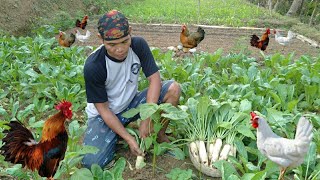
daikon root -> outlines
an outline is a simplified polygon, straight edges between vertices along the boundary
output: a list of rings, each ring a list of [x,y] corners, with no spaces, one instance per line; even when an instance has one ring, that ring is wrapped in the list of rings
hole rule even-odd
[[[225,144],[220,154],[219,159],[220,160],[227,160],[229,152],[231,151],[231,145],[229,144]]]
[[[142,156],[137,156],[135,167],[137,169],[142,169],[146,164],[144,161],[144,157]]]
[[[199,155],[198,148],[196,142],[191,142],[189,146],[191,154],[198,163],[200,163]]]
[[[219,138],[217,138],[214,145],[212,153],[211,162],[210,164],[212,164],[218,160],[221,147],[222,147],[222,140]]]
[[[210,143],[207,147],[207,152],[208,150],[207,155],[208,153],[208,159],[211,160],[212,158],[212,156],[214,148],[214,144],[212,143]]]
[[[231,148],[228,155],[233,156],[235,157],[236,155],[236,150],[235,146],[231,145]]]
[[[199,153],[200,163],[205,166],[208,166],[209,162],[208,164],[208,158],[206,148],[204,141],[199,141],[199,147],[198,145]]]

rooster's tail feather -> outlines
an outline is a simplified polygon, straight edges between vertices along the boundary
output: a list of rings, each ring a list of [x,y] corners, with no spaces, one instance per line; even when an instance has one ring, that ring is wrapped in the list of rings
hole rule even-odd
[[[287,35],[288,39],[292,39],[294,37],[294,33],[290,30],[289,30]]]
[[[308,143],[311,142],[313,134],[312,131],[313,127],[311,123],[306,118],[302,116],[299,120],[298,125],[297,123],[297,128],[296,132],[295,139],[299,139],[302,140],[302,139]]]
[[[18,163],[23,165],[23,167],[26,166],[33,170],[39,165],[34,165],[34,161],[32,161],[34,153],[39,151],[40,149],[36,148],[36,146],[34,146],[35,142],[34,138],[32,134],[21,122],[17,121],[12,121],[7,125],[11,128],[9,130],[5,130],[4,133],[7,133],[3,140],[2,140],[4,144],[0,149],[1,154],[5,157],[5,161],[9,161],[9,162],[17,164]],[[42,155],[40,159],[39,157],[37,161],[41,161]]]
[[[81,25],[81,21],[78,19],[77,18],[75,25],[77,26],[75,27],[80,27]]]
[[[251,46],[257,47],[259,39],[259,37],[258,36],[254,34],[254,35],[251,36],[250,42]]]

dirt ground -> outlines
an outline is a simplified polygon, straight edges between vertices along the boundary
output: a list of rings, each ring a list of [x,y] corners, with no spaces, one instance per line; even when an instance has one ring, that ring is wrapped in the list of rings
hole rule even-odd
[[[261,58],[260,50],[250,46],[250,36],[253,34],[260,36],[264,33],[264,29],[251,29],[237,28],[215,27],[203,27],[206,33],[203,41],[198,45],[196,53],[202,51],[212,53],[216,51],[217,49],[222,48],[225,55],[232,53],[237,53],[242,52],[249,56]],[[179,44],[179,37],[181,30],[179,25],[155,25],[135,24],[131,24],[132,28],[132,34],[136,36],[141,36],[146,39],[150,47],[156,47],[166,51],[168,47],[172,46],[175,47]],[[285,47],[277,43],[274,39],[274,35],[271,33],[269,45],[264,53],[266,55],[271,55],[276,53],[280,53],[284,55],[294,52],[295,59],[300,57],[303,55],[307,55],[311,57],[319,57],[320,53],[320,49],[312,46],[308,43],[300,40],[296,38],[292,39],[291,43]],[[88,42],[83,43],[76,41],[74,45],[87,45],[96,46],[100,44],[101,42],[96,35],[98,31],[94,25],[89,25],[87,28],[92,34]],[[176,56],[183,56],[190,55],[190,53],[184,53],[181,51],[177,51]],[[189,26],[190,32],[196,31],[197,27],[195,26]],[[279,30],[285,37],[287,32]],[[83,35],[86,32],[81,30]]]

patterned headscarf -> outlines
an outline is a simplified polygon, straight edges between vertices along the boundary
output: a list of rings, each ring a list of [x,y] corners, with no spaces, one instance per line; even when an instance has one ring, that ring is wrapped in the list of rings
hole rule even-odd
[[[98,22],[98,30],[103,39],[108,41],[113,40],[114,40],[127,36],[129,33],[129,24],[127,18],[120,12],[116,10],[112,10],[108,12],[101,17]]]

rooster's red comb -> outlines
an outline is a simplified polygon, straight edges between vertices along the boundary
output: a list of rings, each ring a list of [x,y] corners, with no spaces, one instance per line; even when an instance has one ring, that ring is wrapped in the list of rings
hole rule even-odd
[[[257,115],[252,111],[251,113],[250,111],[251,119],[254,119]]]
[[[55,106],[55,109],[59,110],[63,110],[68,109],[72,106],[72,103],[68,101],[64,100],[63,99],[60,103]]]

